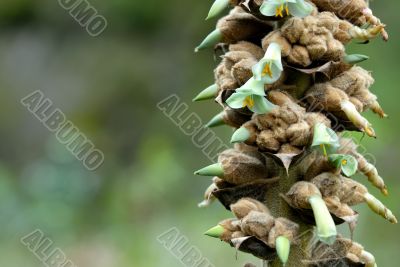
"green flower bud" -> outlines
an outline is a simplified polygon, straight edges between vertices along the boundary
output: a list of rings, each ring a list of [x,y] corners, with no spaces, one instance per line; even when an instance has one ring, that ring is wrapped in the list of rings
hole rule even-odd
[[[195,175],[208,176],[216,176],[223,177],[224,173],[224,171],[221,163],[216,163],[211,165],[210,165],[199,170],[194,173]]]
[[[336,239],[337,233],[336,227],[332,217],[323,199],[318,195],[312,195],[308,200],[312,208],[317,227],[317,232],[318,236],[321,241],[330,245],[334,243]]]
[[[203,50],[207,48],[210,48],[222,41],[222,32],[218,29],[216,29],[208,35],[201,43],[198,47],[195,48],[195,52],[197,53],[198,51]]]
[[[225,229],[220,225],[216,225],[218,226],[213,227],[205,232],[204,234],[208,236],[216,238],[220,238],[223,234],[225,231]]]
[[[216,84],[213,84],[202,91],[193,99],[193,103],[194,102],[211,99],[216,97],[218,90],[218,88]]]
[[[229,5],[229,0],[215,0],[215,1],[210,9],[210,10],[206,19],[207,20],[211,18],[215,17],[222,13]]]
[[[240,127],[242,128],[237,129],[234,133],[231,138],[231,143],[237,143],[244,142],[249,139],[251,134],[249,130],[245,127]]]
[[[365,200],[371,210],[378,214],[392,223],[395,224],[397,223],[397,219],[389,209],[385,207],[383,203],[377,199],[372,195],[368,193],[364,195]]]
[[[369,56],[364,55],[360,54],[354,54],[350,55],[346,55],[343,59],[343,62],[353,65],[364,61],[369,59]]]
[[[213,127],[220,126],[225,124],[224,118],[224,114],[226,113],[222,112],[218,114],[211,119],[206,125],[206,127],[212,128]]]
[[[290,243],[289,239],[284,236],[280,236],[276,239],[275,244],[278,256],[280,259],[283,265],[284,266],[285,266],[288,260],[290,252]]]

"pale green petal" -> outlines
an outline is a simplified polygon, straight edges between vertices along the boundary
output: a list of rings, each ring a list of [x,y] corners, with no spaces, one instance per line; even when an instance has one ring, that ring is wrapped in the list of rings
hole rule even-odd
[[[322,123],[319,123],[314,126],[314,134],[313,138],[312,147],[322,145],[328,145],[337,148],[340,146],[338,137],[334,131],[326,126],[326,125]]]
[[[254,106],[251,108],[249,108],[251,111],[257,114],[264,114],[269,112],[276,108],[276,106],[267,100],[264,96],[254,95],[253,98],[254,102]]]
[[[282,62],[280,57],[279,60],[273,60],[272,63],[274,65],[281,71],[283,71],[283,67]]]
[[[272,77],[271,77],[268,75],[264,76],[266,85],[267,84],[271,84],[275,82],[280,78],[282,71],[282,70],[278,68],[279,67],[272,63],[271,68]]]
[[[271,84],[275,82],[280,78],[282,71],[277,65],[270,61],[264,59],[254,66],[253,67],[252,72],[253,70],[254,79],[259,82],[261,82],[264,84]],[[272,77],[267,74],[263,74],[264,69],[267,64],[272,64],[270,65]]]
[[[261,14],[263,14],[265,16],[275,16],[276,12],[276,9],[280,6],[279,2],[278,4],[271,3],[270,1],[264,1],[264,2],[261,6],[259,10],[260,10]]]
[[[226,104],[230,107],[234,109],[236,109],[243,108],[244,104],[243,106],[244,101],[249,94],[250,93],[235,92],[226,100]]]
[[[281,50],[280,46],[276,43],[272,42],[268,47],[264,57],[264,59],[271,60],[281,60]]]
[[[236,90],[238,92],[245,93],[265,96],[264,86],[264,82],[256,80],[253,76],[252,78],[249,79],[243,86]]]
[[[289,3],[288,4],[289,13],[294,16],[299,17],[304,17],[308,16],[312,12],[313,8],[311,4],[308,3],[303,0],[297,0],[296,3],[291,2]]]
[[[264,69],[265,64],[268,63],[265,59],[262,59],[261,61],[256,64],[252,67],[252,71],[255,80],[260,81],[262,80],[262,73]]]

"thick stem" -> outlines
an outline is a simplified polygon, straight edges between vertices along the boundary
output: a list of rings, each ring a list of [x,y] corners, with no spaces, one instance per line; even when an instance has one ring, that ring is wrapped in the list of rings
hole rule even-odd
[[[274,217],[284,217],[300,225],[299,233],[299,237],[296,244],[292,244],[290,251],[289,259],[285,267],[305,267],[308,265],[302,262],[304,260],[311,259],[311,254],[312,242],[314,241],[313,226],[308,225],[301,221],[299,217],[280,195],[287,193],[293,184],[302,179],[302,163],[299,163],[296,167],[290,168],[289,173],[286,172],[285,168],[279,166],[271,159],[267,159],[267,163],[269,170],[274,170],[281,178],[274,186],[268,189],[266,193],[266,204]],[[269,263],[269,267],[281,267],[282,263],[278,257],[273,261]]]

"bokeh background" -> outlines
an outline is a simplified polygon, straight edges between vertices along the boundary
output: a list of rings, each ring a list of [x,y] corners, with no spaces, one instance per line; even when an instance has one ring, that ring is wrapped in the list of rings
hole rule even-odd
[[[248,260],[258,263],[254,258],[239,253],[222,243],[202,235],[203,231],[230,215],[218,202],[206,210],[196,208],[210,180],[192,175],[194,169],[210,164],[209,160],[155,105],[170,94],[177,94],[182,102],[190,104],[189,111],[197,113],[205,122],[220,110],[213,102],[191,104],[192,96],[213,82],[212,70],[217,63],[211,52],[193,53],[193,49],[214,26],[215,21],[203,21],[212,1],[151,0],[143,1],[133,0],[89,1],[108,21],[108,29],[98,37],[92,37],[54,0],[1,0],[0,6],[0,267],[45,266],[20,243],[20,238],[36,229],[41,229],[78,266],[116,267],[135,266],[182,266],[180,262],[156,240],[157,236],[174,226],[216,266],[241,266]],[[372,114],[367,114],[378,133],[378,140],[365,138],[360,142],[376,157],[377,167],[389,186],[391,195],[383,200],[396,214],[400,216],[400,193],[399,160],[400,156],[399,89],[399,17],[400,2],[393,0],[372,1],[373,11],[387,23],[391,39],[387,44],[378,39],[367,45],[353,44],[349,46],[349,53],[361,53],[372,57],[362,66],[373,71],[376,82],[372,89],[391,118],[382,121]],[[27,109],[20,104],[20,99],[36,90],[40,90],[78,126],[105,154],[105,161],[101,168],[93,172],[86,170]],[[379,266],[396,266],[400,258],[399,226],[392,225],[369,211],[367,207],[360,206],[361,215],[355,238],[376,255]],[[227,143],[232,132],[225,127],[214,131]],[[374,194],[381,197],[376,189],[370,189]],[[345,226],[342,230],[348,236],[348,230]]]

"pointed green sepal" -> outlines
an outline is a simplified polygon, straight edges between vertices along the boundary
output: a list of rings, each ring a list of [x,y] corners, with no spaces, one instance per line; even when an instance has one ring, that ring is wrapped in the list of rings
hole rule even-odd
[[[218,114],[211,119],[206,125],[206,127],[212,128],[213,127],[220,126],[225,124],[224,117],[224,112],[222,112]]]
[[[285,266],[288,260],[290,252],[290,243],[289,239],[283,236],[280,236],[276,239],[275,244],[277,253],[283,265],[284,266]]]
[[[218,225],[206,231],[204,234],[208,236],[216,238],[220,238],[224,232],[226,230],[220,225]]]
[[[217,16],[223,12],[229,5],[229,0],[215,0],[215,1],[211,7],[207,17],[206,20],[210,19]]]
[[[250,131],[245,127],[240,127],[240,128],[236,130],[233,134],[231,138],[231,143],[237,143],[244,142],[250,138]]]
[[[318,195],[314,195],[309,198],[309,202],[312,208],[317,228],[317,233],[320,241],[325,243],[331,245],[335,242],[337,234],[336,226],[330,213],[323,199]]]
[[[197,52],[201,50],[215,46],[217,44],[222,41],[222,32],[218,29],[216,29],[207,36],[198,47],[195,48],[195,52]]]
[[[201,91],[193,100],[193,102],[205,100],[211,99],[216,97],[218,90],[218,86],[215,84],[214,84]]]
[[[224,173],[223,167],[221,163],[217,163],[210,165],[199,170],[194,173],[195,175],[208,176],[217,176],[221,177],[225,174]]]
[[[352,64],[353,65],[364,61],[369,59],[369,56],[364,55],[360,54],[354,54],[350,55],[346,55],[343,59],[344,62],[348,64]]]

